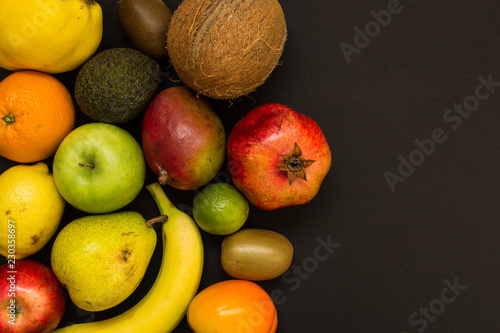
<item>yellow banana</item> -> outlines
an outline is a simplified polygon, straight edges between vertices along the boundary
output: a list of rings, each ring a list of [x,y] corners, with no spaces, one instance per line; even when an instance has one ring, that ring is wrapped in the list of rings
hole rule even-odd
[[[146,187],[156,201],[162,215],[168,215],[168,220],[162,225],[163,241],[163,255],[160,269],[154,285],[141,301],[125,312],[115,317],[101,321],[73,325],[53,331],[59,333],[130,333],[134,332],[161,333],[171,332],[182,320],[189,304],[195,295],[198,289],[202,273],[204,256],[203,245],[199,229],[191,217],[177,209],[168,199],[159,183],[153,183]]]

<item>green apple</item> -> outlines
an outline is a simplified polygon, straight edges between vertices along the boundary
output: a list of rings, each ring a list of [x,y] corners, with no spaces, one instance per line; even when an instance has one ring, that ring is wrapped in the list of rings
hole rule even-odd
[[[60,193],[69,204],[82,211],[89,213],[106,213],[118,210],[131,202],[140,193],[145,181],[146,166],[141,147],[134,137],[127,131],[117,126],[105,123],[89,123],[76,128],[65,137],[55,153],[53,165],[53,174],[55,183]]]

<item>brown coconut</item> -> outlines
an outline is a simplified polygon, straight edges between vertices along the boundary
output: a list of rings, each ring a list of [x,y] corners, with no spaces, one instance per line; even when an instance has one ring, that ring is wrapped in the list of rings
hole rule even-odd
[[[217,99],[234,99],[250,93],[264,83],[276,66],[282,54],[287,34],[286,25],[283,10],[277,0],[184,0],[174,13],[169,28],[167,38],[167,49],[170,60],[177,74],[184,84],[203,95]]]

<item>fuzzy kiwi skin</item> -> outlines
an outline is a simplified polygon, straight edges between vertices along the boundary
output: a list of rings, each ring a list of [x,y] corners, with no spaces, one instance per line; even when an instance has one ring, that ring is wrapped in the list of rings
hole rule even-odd
[[[135,48],[152,58],[158,60],[166,58],[168,55],[166,47],[168,29],[171,19],[172,13],[165,3],[161,0],[118,0],[116,7],[116,12],[118,20],[125,34]]]
[[[160,68],[159,63],[139,51],[131,48],[113,48],[99,52],[88,60],[82,67],[78,73],[75,82],[75,99],[82,112],[95,121],[115,124],[128,122],[136,118],[145,111],[147,107],[156,94],[160,83]]]
[[[240,229],[239,231],[227,236],[223,239],[221,253],[221,260],[222,266],[225,272],[234,278],[255,281],[269,280],[277,277],[281,275],[290,267],[293,257],[293,247],[289,240],[281,234],[274,231],[262,229]]]

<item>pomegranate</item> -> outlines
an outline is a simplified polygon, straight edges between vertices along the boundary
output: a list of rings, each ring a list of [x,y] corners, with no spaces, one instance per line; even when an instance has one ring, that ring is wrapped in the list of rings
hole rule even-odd
[[[158,182],[163,185],[167,184],[175,188],[183,190],[191,190],[202,186],[209,182],[216,174],[224,163],[226,138],[223,124],[207,99],[202,96],[197,97],[195,92],[183,86],[175,86],[166,89],[159,93],[151,102],[145,112],[142,125],[142,144],[145,158],[149,167],[158,177]]]
[[[248,199],[256,207],[266,210],[272,210],[288,206],[306,204],[316,196],[323,180],[331,166],[331,150],[323,133],[318,124],[309,117],[299,113],[286,106],[276,103],[270,103],[259,106],[248,113],[235,125],[228,138],[227,145],[227,154],[230,173],[234,184]]]

